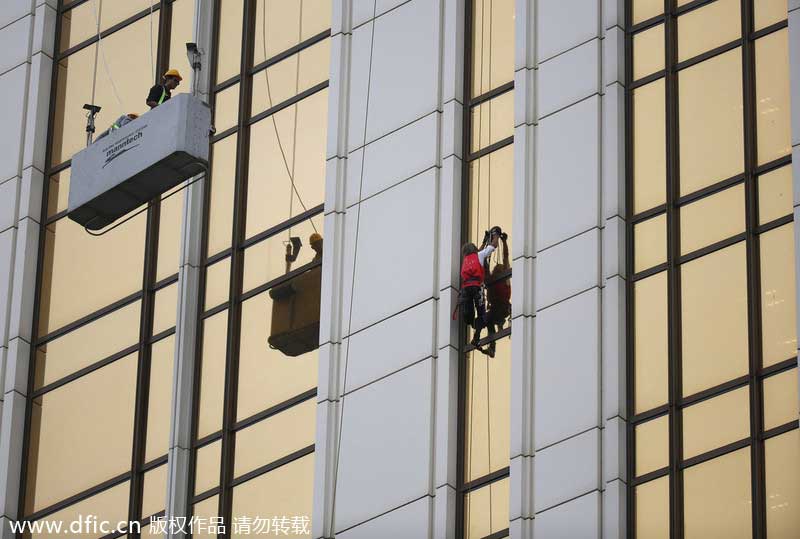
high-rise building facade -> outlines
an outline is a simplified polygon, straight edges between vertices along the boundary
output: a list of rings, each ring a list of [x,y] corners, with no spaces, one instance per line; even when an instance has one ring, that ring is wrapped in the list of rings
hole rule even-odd
[[[0,8],[0,115],[5,121],[0,147],[0,508],[2,538],[281,537],[360,539],[639,538],[800,538],[800,379],[797,365],[799,236],[794,225],[800,178],[800,1],[775,0],[7,0]],[[212,108],[209,171],[166,192],[100,232],[88,231],[67,216],[72,156],[87,145],[87,104],[99,105],[98,134],[124,113],[145,114],[147,92],[171,68],[184,76],[175,93],[192,93]],[[505,233],[485,265],[485,326],[479,335],[464,323],[461,260],[465,243],[479,247],[492,226]],[[196,43],[200,61],[191,61],[185,44]],[[157,121],[158,107],[135,121]]]

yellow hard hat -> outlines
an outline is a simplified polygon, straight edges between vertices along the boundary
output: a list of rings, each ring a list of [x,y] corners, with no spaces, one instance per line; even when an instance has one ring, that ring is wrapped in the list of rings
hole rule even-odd
[[[170,77],[174,77],[178,79],[180,81],[182,81],[182,77],[177,69],[170,69],[162,76],[165,78]]]
[[[309,243],[313,245],[315,243],[316,243],[323,240],[322,236],[318,233],[313,233],[309,238]]]

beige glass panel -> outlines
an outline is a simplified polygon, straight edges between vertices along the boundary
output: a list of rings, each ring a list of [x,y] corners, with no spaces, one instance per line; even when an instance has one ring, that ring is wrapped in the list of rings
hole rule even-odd
[[[210,189],[210,200],[207,255],[211,256],[230,247],[232,234],[234,185],[235,181],[237,135],[233,134],[218,142],[213,144]]]
[[[740,184],[713,195],[684,206],[680,209],[681,247],[681,254],[685,255],[712,244],[744,232],[745,228],[745,206],[744,185]]]
[[[474,152],[514,135],[514,94],[512,90],[476,106],[471,109],[471,151]]]
[[[241,57],[244,2],[226,0],[224,8],[219,10],[219,27],[217,43],[217,67],[216,82],[220,83],[240,73]]]
[[[29,453],[27,513],[39,510],[127,471],[130,467],[137,363],[137,354],[134,353],[35,399],[32,404],[31,437]]]
[[[160,289],[155,293],[154,314],[152,334],[157,335],[162,332],[175,326],[178,306],[178,281],[168,286]]]
[[[45,517],[40,521],[54,523],[63,522],[63,529],[67,530],[70,523],[88,515],[96,516],[98,521],[109,521],[109,528],[114,528],[119,522],[128,520],[128,509],[130,485],[127,481],[122,483]],[[69,534],[65,533],[60,537],[70,537],[84,539],[96,539],[108,534],[100,531],[98,522],[98,530],[94,533],[86,529],[90,533],[78,534]],[[48,532],[29,535],[30,539],[53,539],[53,534]]]
[[[219,501],[218,496],[214,496],[193,505],[193,515],[203,522],[210,523],[212,518],[217,518]],[[211,531],[207,526],[203,529],[193,530],[192,537],[194,539],[217,539],[217,533]]]
[[[238,123],[240,84],[237,83],[215,94],[214,119],[214,126],[217,133],[221,133],[234,126]]]
[[[167,486],[167,465],[163,464],[152,470],[145,473],[144,478],[142,505],[141,516],[146,518],[165,509],[166,494]]]
[[[754,26],[756,31],[783,20],[787,19],[788,11],[788,7],[787,0],[756,0],[754,3]]]
[[[197,437],[200,438],[220,430],[222,423],[225,370],[226,359],[228,314],[227,310],[204,319],[203,326],[202,358],[200,388],[199,416]]]
[[[667,272],[662,272],[634,283],[635,319],[634,353],[635,361],[634,371],[635,375],[635,414],[646,411],[667,403],[668,342]]]
[[[141,113],[146,110],[145,99],[153,78],[149,50],[145,44],[149,42],[149,16],[103,38],[98,60],[94,103],[104,108],[97,118],[97,132],[103,131],[122,113]],[[74,153],[85,146],[86,111],[81,108],[83,104],[92,101],[92,87],[94,76],[95,43],[59,62],[58,84],[54,119],[51,164],[55,165],[70,159]],[[153,16],[154,29],[158,29],[158,11]],[[128,5],[128,2],[114,2],[114,4]]]
[[[757,141],[758,165],[763,164],[790,154],[792,150],[789,72],[789,56],[788,29],[784,29],[759,39],[755,42],[756,60]]]
[[[206,272],[205,295],[204,310],[208,310],[221,304],[227,301],[230,293],[230,269],[231,259],[230,256],[207,267]]]
[[[323,0],[305,0],[301,2],[287,2],[283,0],[257,0],[255,16],[254,66],[326,30],[330,27],[331,2]]]
[[[692,58],[712,49],[730,42],[741,37],[741,7],[740,0],[717,0],[707,5],[684,14],[678,18],[678,62]]]
[[[88,39],[96,36],[99,22],[101,32],[107,30],[116,24],[121,22],[149,7],[147,0],[141,0],[128,2],[116,0],[90,0],[64,13],[62,21],[60,44],[60,51],[64,51],[79,44]],[[154,10],[152,25],[157,47],[158,25],[158,11]],[[152,1],[153,6],[157,8],[158,1]],[[143,51],[143,55],[148,53]]]
[[[637,80],[646,76],[664,69],[665,52],[664,47],[665,40],[664,33],[664,24],[660,24],[652,28],[633,35],[633,80]]]
[[[633,140],[634,164],[634,213],[638,213],[664,203],[666,199],[666,144],[665,91],[664,80],[662,79],[633,90],[633,122],[634,136]]]
[[[742,66],[741,49],[737,48],[688,68],[679,72],[680,195],[685,195],[743,172]]]
[[[147,431],[145,453],[145,462],[149,462],[159,457],[166,455],[169,447],[170,419],[175,345],[175,336],[172,335],[153,344],[151,350],[151,367],[149,385]]]
[[[768,430],[785,424],[791,421],[797,420],[798,412],[798,403],[800,399],[798,393],[798,370],[794,368],[788,371],[766,378],[763,383],[764,415],[764,422],[763,429]]]
[[[634,226],[634,271],[637,272],[644,270],[665,262],[667,257],[666,248],[666,214],[662,214],[654,218],[649,219]]]
[[[669,478],[667,476],[639,485],[635,487],[635,503],[636,539],[669,539],[670,535],[669,490]]]
[[[683,409],[683,458],[688,459],[739,440],[746,438],[750,435],[749,392],[748,387],[743,387],[688,407]]]
[[[126,306],[116,310],[95,321],[85,325],[39,347],[36,364],[34,389],[39,389],[99,360],[106,358],[128,347],[136,344],[139,338],[140,302],[136,301]]]
[[[509,528],[509,479],[505,478],[465,494],[464,499],[464,520],[467,539],[481,539],[491,534]]]
[[[303,5],[301,28],[301,40],[306,40],[330,28],[331,24],[331,17],[332,3],[328,0],[304,0]]]
[[[747,284],[745,242],[740,242],[732,246],[683,264],[681,268],[682,334],[682,365],[683,395],[687,396],[747,374],[748,362]]]
[[[712,537],[739,538],[752,537],[751,512],[750,449],[746,448],[688,468],[684,472],[684,501],[685,535],[687,539],[707,539]]]
[[[796,321],[794,237],[793,224],[790,223],[760,235],[762,340],[763,367],[766,367],[795,356],[797,347]]]
[[[790,164],[759,176],[758,181],[759,224],[764,224],[793,213],[792,168]]]
[[[325,178],[325,148],[327,123],[327,91],[322,91],[253,125],[251,129],[251,148],[259,150],[250,152],[247,200],[248,209],[257,207],[258,211],[247,211],[245,235],[249,238],[287,219],[323,203]]]
[[[45,236],[43,271],[40,295],[39,335],[44,335],[133,293],[141,289],[144,254],[144,238],[146,214],[142,213],[116,229],[98,237],[87,234],[83,227],[65,217],[45,227]]]
[[[313,218],[302,222],[286,231],[255,244],[245,249],[244,264],[243,291],[246,292],[266,283],[286,273],[286,264],[285,259],[286,245],[289,240],[289,235],[299,237],[303,244],[296,259],[291,266],[292,271],[318,259],[315,251],[311,248],[309,238],[314,233],[324,234],[322,213]]]
[[[800,536],[800,479],[800,430],[796,430],[765,440],[766,486],[767,520],[767,536],[771,538],[788,538]]]
[[[635,426],[636,453],[635,457],[636,469],[636,476],[640,476],[668,466],[669,462],[669,416],[666,415]]]
[[[194,494],[198,495],[218,486],[220,481],[221,447],[221,441],[217,440],[196,450],[196,460],[195,483]]]
[[[234,469],[234,477],[239,477],[261,466],[268,464],[315,443],[316,409],[316,399],[310,399],[306,401],[267,419],[263,420],[236,433],[236,451]]]
[[[329,74],[330,40],[326,39],[253,75],[252,105],[251,110],[253,115],[259,114],[328,79]]]
[[[178,273],[181,242],[181,227],[185,193],[185,183],[181,183],[163,196],[160,205],[159,230],[157,257],[157,265],[156,282]]]
[[[185,77],[183,82],[187,87],[191,85],[190,75],[192,71],[186,52],[185,44],[188,42],[194,42],[194,25],[195,3],[193,0],[176,0],[171,5],[170,53],[169,58],[169,68],[178,69],[180,73]]]
[[[472,14],[473,18],[472,40],[473,52],[473,66],[472,97],[478,96],[513,80],[514,70],[514,0],[472,0],[473,4]]]
[[[294,517],[307,517],[309,523],[311,518],[313,497],[314,455],[312,454],[291,462],[265,474],[249,480],[235,487],[233,491],[232,516],[234,521],[244,516],[260,516],[267,519],[286,516],[291,520]],[[311,528],[310,523],[305,534],[299,529],[292,534],[297,537],[311,537]],[[231,537],[248,537],[248,533],[231,529]],[[278,537],[273,527],[267,534],[259,534],[259,536]]]
[[[510,430],[511,338],[504,338],[496,341],[495,357],[491,358],[479,352],[470,352],[467,357],[466,386],[466,415],[464,461],[465,482],[470,481],[509,466]]]
[[[62,211],[67,210],[68,206],[68,197],[71,172],[71,168],[67,168],[62,171],[50,177],[48,188],[48,202],[47,217],[49,218]]]
[[[633,24],[639,23],[661,14],[664,12],[664,4],[663,0],[632,0],[632,14]]]
[[[508,252],[512,250],[513,236],[512,216],[513,202],[513,145],[508,145],[469,163],[469,217],[468,230],[469,239],[479,247],[485,231],[494,226],[500,226],[504,232],[508,234]],[[493,254],[490,263],[490,271],[494,271],[496,265],[503,263],[503,246],[501,242],[500,249]]]
[[[317,382],[317,349],[295,357],[288,357],[278,350],[269,348],[267,340],[270,334],[272,311],[272,301],[267,291],[243,302],[242,310],[237,420],[244,419],[315,387]]]

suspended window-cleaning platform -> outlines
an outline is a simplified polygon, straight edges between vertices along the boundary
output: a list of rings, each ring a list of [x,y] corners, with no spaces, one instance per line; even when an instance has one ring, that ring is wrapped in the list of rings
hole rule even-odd
[[[209,106],[190,94],[179,94],[133,121],[126,124],[73,156],[72,160],[68,207],[69,218],[91,230],[98,230],[145,203],[164,193],[181,182],[206,170],[208,165],[209,137],[211,114]]]

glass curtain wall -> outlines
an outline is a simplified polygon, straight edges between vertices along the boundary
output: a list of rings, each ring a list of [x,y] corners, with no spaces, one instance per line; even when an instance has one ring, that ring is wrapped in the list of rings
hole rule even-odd
[[[309,537],[312,504],[322,241],[331,8],[330,0],[217,0],[215,10],[216,55],[213,73],[213,103],[216,134],[212,141],[210,187],[206,190],[204,244],[196,381],[191,512],[200,518],[220,517],[227,526],[225,538],[246,534],[243,524],[260,519],[288,518],[292,534]],[[260,533],[273,537],[281,532],[262,521]],[[194,537],[213,536],[195,532]]]
[[[514,0],[471,0],[466,4],[465,80],[464,189],[462,241],[474,243],[479,249],[486,230],[498,225],[509,237],[491,257],[486,274],[486,302],[491,328],[481,334],[480,349],[493,352],[493,358],[470,345],[462,346],[463,361],[460,367],[460,397],[458,489],[459,497],[458,536],[473,539],[508,537],[509,529],[510,369],[511,364],[510,319],[512,217],[513,201]],[[471,342],[473,331],[469,329],[462,342]]]
[[[147,205],[133,219],[97,237],[66,217],[71,156],[86,145],[85,102],[103,107],[97,118],[98,134],[123,113],[145,113],[147,91],[169,66],[188,74],[184,43],[193,39],[194,0],[124,2],[108,0],[59,1],[43,201],[43,220],[41,233],[21,489],[20,519],[35,521],[71,520],[90,513],[101,520],[139,522],[112,537],[147,535],[150,516],[164,514],[167,461],[182,203],[183,193]],[[105,536],[99,531],[86,537]]]
[[[629,474],[631,486],[628,527],[637,538],[800,537],[800,433],[797,418],[798,391],[793,207],[791,156],[787,0],[627,1],[628,229],[629,321]]]

